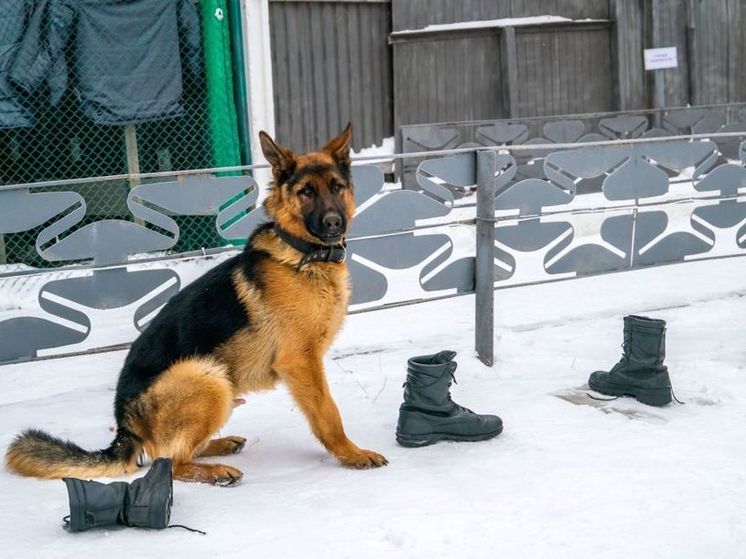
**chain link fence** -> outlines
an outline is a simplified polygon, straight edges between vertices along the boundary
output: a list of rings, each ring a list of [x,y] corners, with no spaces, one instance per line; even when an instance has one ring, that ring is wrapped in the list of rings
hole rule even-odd
[[[30,192],[39,192],[32,183],[108,176],[185,170],[250,164],[246,127],[240,9],[239,0],[3,0],[0,4],[0,185],[30,184]],[[86,216],[75,228],[104,219],[133,220],[126,203],[129,190],[147,179],[130,178],[43,188],[78,192],[85,200]],[[0,264],[7,268],[53,266],[38,255],[35,246],[37,234],[49,224],[43,224],[33,230],[0,234]],[[173,253],[220,246],[213,216],[176,216],[182,233]]]

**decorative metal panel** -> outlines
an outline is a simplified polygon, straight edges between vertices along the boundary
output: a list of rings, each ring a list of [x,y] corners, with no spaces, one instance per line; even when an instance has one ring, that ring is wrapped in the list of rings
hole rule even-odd
[[[130,342],[148,323],[167,300],[211,266],[236,252],[230,249],[205,258],[166,258],[168,253],[188,231],[181,228],[179,216],[204,216],[212,221],[215,236],[226,241],[244,241],[258,224],[268,219],[258,204],[259,187],[251,177],[218,177],[203,175],[186,175],[177,180],[139,185],[128,193],[126,218],[87,221],[86,188],[76,187],[80,192],[24,188],[0,190],[0,234],[36,230],[35,255],[28,261],[41,266],[20,271],[17,264],[0,266],[0,363],[54,353],[64,353]],[[470,271],[452,267],[453,241],[434,225],[448,222],[455,196],[437,185],[424,183],[422,192],[384,189],[384,175],[376,166],[354,166],[353,173],[359,210],[349,235],[349,257],[353,288],[352,303],[362,308],[422,297],[473,289]],[[430,222],[427,232],[415,231],[421,221]],[[415,278],[411,285],[401,281],[402,275]],[[59,269],[43,269],[53,264],[64,265]]]
[[[402,153],[415,153],[464,147],[568,143],[706,133],[746,131],[746,103],[735,104],[620,113],[601,113],[589,115],[567,115],[559,117],[548,117],[403,126],[399,129]],[[543,158],[549,150],[538,149],[516,153],[519,169],[515,179],[541,176]],[[422,158],[409,158],[397,165],[397,173],[406,187],[416,188],[415,171]],[[720,139],[715,140],[728,157],[735,158],[738,142]],[[597,191],[601,184],[596,181],[584,185],[580,192]]]
[[[522,173],[519,160],[506,153],[497,154],[494,280],[497,288],[704,258],[746,254],[746,143],[679,140],[583,147],[545,152],[532,176]],[[61,189],[0,189],[0,234],[36,230],[35,260],[65,266],[51,269],[40,267],[0,272],[0,363],[130,343],[174,294],[212,266],[236,253],[237,248],[199,257],[167,256],[185,231],[180,225],[180,215],[203,216],[213,222],[215,235],[226,242],[245,239],[266,216],[258,204],[259,187],[251,177],[184,176],[176,180],[139,185],[127,197],[128,218],[86,221],[86,197],[81,192]],[[416,192],[385,183],[383,173],[375,166],[353,166],[358,211],[348,239],[353,311],[474,291],[475,266],[474,191],[477,173],[475,152],[422,161],[415,172]],[[546,126],[547,135],[561,140],[582,133],[576,124]],[[615,117],[604,124],[607,130],[639,132],[634,119],[621,120]],[[521,132],[517,128],[488,126],[481,134],[505,138]],[[587,181],[595,181],[597,192],[583,193]]]
[[[16,266],[7,266],[11,272],[0,280],[0,362],[36,356],[40,351],[51,348],[65,348],[70,351],[131,341],[133,335],[142,330],[160,307],[179,291],[182,281],[172,263],[158,266],[136,264],[143,256],[168,250],[177,243],[181,230],[175,218],[179,215],[214,215],[215,234],[227,240],[245,238],[258,222],[258,212],[254,211],[258,194],[257,184],[249,177],[184,176],[175,181],[141,185],[131,190],[127,198],[130,219],[104,219],[85,224],[86,198],[77,192],[33,192],[29,189],[0,190],[0,234],[38,230],[35,246],[37,255],[42,262],[89,263],[88,269],[65,268],[59,271],[38,270],[35,274],[15,276]],[[119,336],[99,336],[111,327],[106,320],[121,324],[123,312],[129,325]]]
[[[553,280],[719,256],[746,255],[746,142],[738,148],[740,161],[727,162],[717,144],[711,141],[672,141],[582,148],[550,153],[543,159],[543,178],[526,178],[515,181],[507,175],[496,197],[495,256],[495,286],[505,286]],[[588,179],[600,180],[601,193],[577,194],[577,184]],[[518,167],[513,159],[507,167]]]

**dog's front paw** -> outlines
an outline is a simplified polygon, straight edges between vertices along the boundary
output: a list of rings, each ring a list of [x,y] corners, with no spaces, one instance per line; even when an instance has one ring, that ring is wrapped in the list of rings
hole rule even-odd
[[[375,468],[387,465],[388,463],[387,459],[382,455],[372,451],[362,449],[353,455],[341,459],[342,464],[348,467],[359,469],[366,469]]]
[[[241,481],[243,477],[243,473],[239,470],[230,466],[216,464],[214,470],[213,484],[222,487],[233,487],[238,485]]]

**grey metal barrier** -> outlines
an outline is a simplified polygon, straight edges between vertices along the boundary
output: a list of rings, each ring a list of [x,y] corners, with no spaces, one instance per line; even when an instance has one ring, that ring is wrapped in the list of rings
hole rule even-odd
[[[734,141],[734,137],[635,140],[626,142],[608,142],[548,153],[541,167],[543,177],[514,180],[518,170],[515,153],[479,150],[476,162],[478,178],[476,268],[475,347],[480,359],[489,366],[493,363],[494,317],[494,290],[504,288],[704,259],[746,256],[746,148],[745,135],[735,135],[737,159],[727,158],[716,140]],[[587,178],[601,181],[599,193],[578,194],[578,186]]]
[[[119,346],[131,342],[169,298],[209,267],[236,253],[254,228],[267,219],[259,202],[262,190],[252,176],[219,176],[226,168],[207,173],[187,172],[165,177],[163,173],[137,176],[143,183],[129,191],[120,218],[89,221],[88,203],[102,183],[122,180],[118,176],[81,180],[0,186],[0,236],[21,233],[33,238],[32,251],[20,262],[0,263],[0,363]],[[470,259],[461,257],[473,243],[464,239],[466,226],[461,226],[457,251],[452,240],[453,197],[448,191],[426,185],[423,192],[404,191],[385,184],[383,172],[374,165],[355,165],[353,171],[358,209],[348,240],[349,266],[354,287],[351,299],[353,312],[474,290]],[[195,252],[185,252],[178,247],[181,237],[191,232],[180,216],[196,216],[209,220],[213,236],[220,241]]]
[[[513,146],[412,154],[422,159],[416,171],[417,191],[386,182],[380,169],[359,160],[353,168],[358,210],[348,239],[352,313],[477,292],[475,333],[478,353],[485,363],[492,363],[494,289],[699,259],[746,254],[746,134],[721,133],[683,138],[656,138],[576,144]],[[0,264],[0,363],[121,346],[131,342],[170,297],[207,269],[235,253],[253,228],[266,218],[259,204],[262,190],[251,176],[221,176],[219,171],[140,175],[141,184],[126,194],[126,218],[87,220],[87,193],[113,177],[67,182],[0,186],[0,235],[33,231],[34,251],[24,263]],[[181,215],[203,215],[221,243],[193,252],[179,250],[179,238],[188,233]],[[523,150],[545,149],[538,176],[516,180]],[[600,181],[599,192],[583,193],[582,184],[586,180]],[[734,159],[721,147],[736,145]]]
[[[746,131],[746,103],[727,104],[616,112],[459,122],[420,124],[401,126],[396,138],[397,152],[408,154],[466,147],[521,146],[594,142],[598,141]],[[519,168],[514,180],[541,176],[541,161],[546,154],[557,149],[523,150],[515,153]],[[417,188],[415,173],[422,157],[409,157],[396,164],[397,177],[407,188]],[[726,140],[720,140],[719,145],[729,157],[736,157],[737,146],[729,145]],[[581,192],[599,190],[600,181],[586,181]]]

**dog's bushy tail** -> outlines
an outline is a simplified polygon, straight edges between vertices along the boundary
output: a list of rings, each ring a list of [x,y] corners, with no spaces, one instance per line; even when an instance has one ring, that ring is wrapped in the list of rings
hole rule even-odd
[[[66,477],[103,477],[119,475],[134,471],[137,467],[137,456],[141,446],[133,435],[125,430],[120,430],[108,448],[95,451],[87,451],[73,443],[52,436],[40,430],[30,429],[18,435],[8,448],[5,457],[6,465],[10,471],[26,476],[51,479]]]

